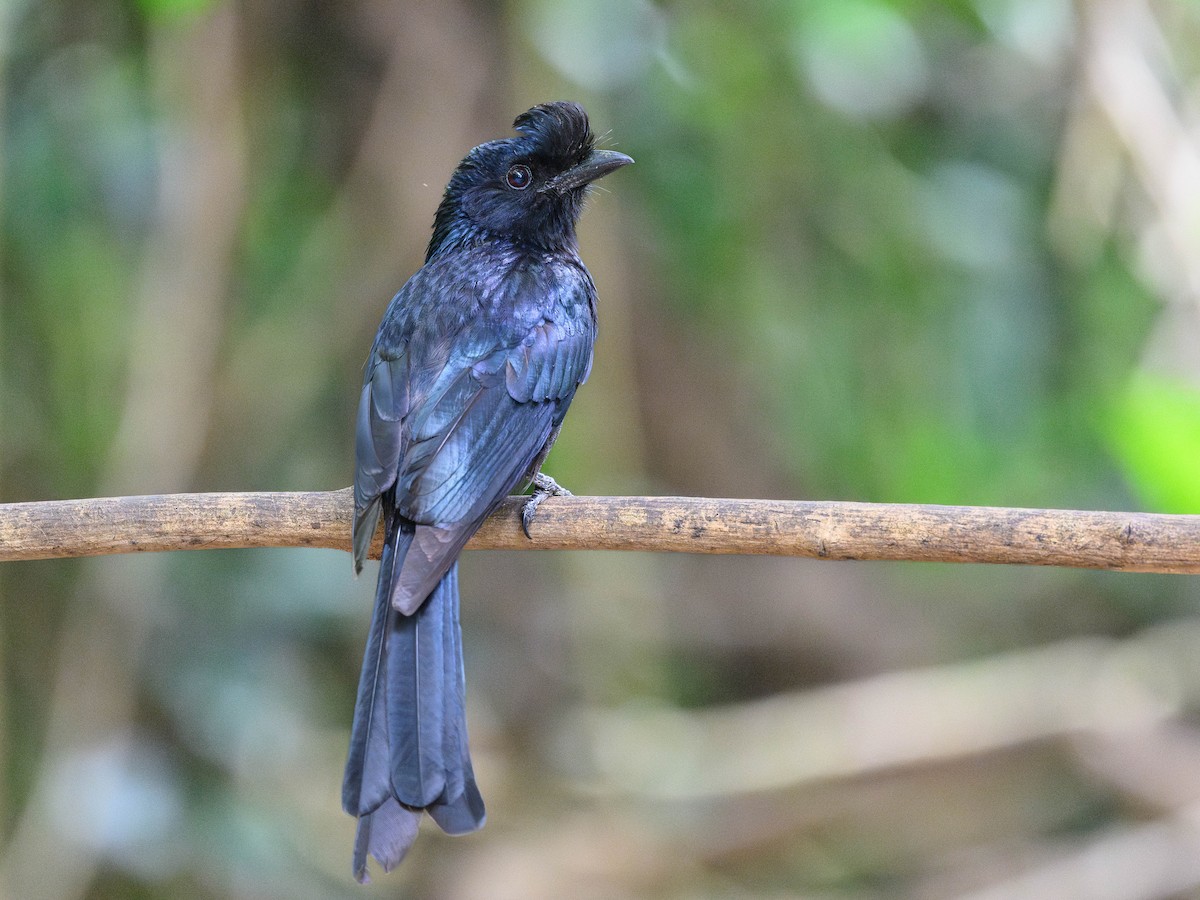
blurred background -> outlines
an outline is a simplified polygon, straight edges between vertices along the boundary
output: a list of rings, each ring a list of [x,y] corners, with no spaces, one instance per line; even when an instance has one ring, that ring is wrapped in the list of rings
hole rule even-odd
[[[349,485],[360,369],[386,302],[421,262],[435,205],[457,160],[537,101],[580,99],[606,143],[637,158],[595,193],[580,233],[602,299],[598,359],[546,469],[577,493],[796,498],[1200,512],[1200,4],[1138,0],[769,0],[765,2],[300,0],[0,0],[0,501],[205,490],[329,490]],[[340,781],[375,572],[354,581],[347,553],[272,549],[5,564],[0,570],[0,895],[14,898],[317,897],[1200,897],[1200,583],[1194,578],[1018,568],[588,553],[468,553],[462,570],[471,742],[491,821],[480,834],[452,840],[429,828],[399,871],[362,890],[349,877],[353,821],[340,811]]]

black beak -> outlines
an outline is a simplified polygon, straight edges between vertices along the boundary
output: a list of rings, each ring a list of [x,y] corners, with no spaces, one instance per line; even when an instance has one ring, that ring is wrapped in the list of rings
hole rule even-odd
[[[539,189],[539,193],[551,190],[560,193],[586,185],[603,176],[619,168],[634,162],[632,158],[622,153],[606,150],[593,150],[587,158],[577,165],[549,180]]]

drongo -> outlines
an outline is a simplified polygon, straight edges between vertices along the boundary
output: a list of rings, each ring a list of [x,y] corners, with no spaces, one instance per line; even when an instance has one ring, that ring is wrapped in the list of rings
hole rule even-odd
[[[381,516],[384,538],[374,609],[362,669],[343,788],[343,807],[358,820],[353,866],[356,878],[366,882],[368,853],[390,871],[410,849],[424,811],[450,835],[482,827],[486,812],[469,759],[456,561],[467,540],[505,496],[533,482],[536,490],[525,508],[524,525],[542,497],[562,490],[540,471],[577,389],[589,376],[597,328],[596,289],[578,253],[575,229],[591,182],[634,160],[596,145],[585,110],[574,102],[553,102],[533,107],[513,122],[517,137],[487,142],[470,151],[452,175],[436,214],[424,264],[389,303],[366,364],[356,426],[354,565],[360,571]]]

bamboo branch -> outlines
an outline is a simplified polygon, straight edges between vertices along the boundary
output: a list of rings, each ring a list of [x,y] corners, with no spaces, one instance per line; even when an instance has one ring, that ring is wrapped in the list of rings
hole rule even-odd
[[[538,511],[528,540],[519,528],[521,497],[507,499],[467,545],[469,549],[591,549],[784,555],[827,559],[898,560],[1026,564],[1166,573],[1200,573],[1200,516],[1114,512],[834,502],[652,497],[561,497],[549,499]],[[350,489],[330,492],[182,494],[0,504],[0,561],[89,556],[142,551],[301,546],[348,550],[352,504]]]

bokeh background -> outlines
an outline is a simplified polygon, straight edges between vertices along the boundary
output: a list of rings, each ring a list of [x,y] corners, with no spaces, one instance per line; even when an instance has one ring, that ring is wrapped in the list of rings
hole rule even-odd
[[[301,0],[0,0],[0,501],[206,490],[314,490],[348,485],[360,368],[386,301],[420,263],[441,188],[460,157],[537,101],[580,99],[608,144],[637,158],[594,194],[580,236],[603,306],[597,360],[547,468],[578,493],[802,498],[1200,512],[1200,4],[1138,0],[767,0],[749,3],[577,0],[305,2]],[[1014,568],[588,553],[468,553],[462,574],[471,731],[491,821],[480,834],[452,840],[429,828],[400,871],[359,889],[349,877],[353,822],[339,810],[340,779],[374,575],[354,580],[344,552],[273,549],[9,564],[0,569],[0,893],[10,898],[321,897],[1167,897],[1200,895],[1200,584],[1193,578]]]

